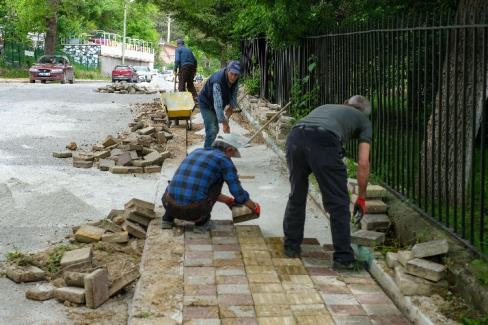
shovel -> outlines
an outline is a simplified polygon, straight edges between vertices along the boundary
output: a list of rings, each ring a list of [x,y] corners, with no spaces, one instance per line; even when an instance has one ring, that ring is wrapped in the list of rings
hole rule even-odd
[[[254,135],[249,138],[247,142],[243,145],[244,147],[249,145],[252,140],[262,131],[282,113],[290,106],[292,102],[290,101],[280,110],[269,119]]]

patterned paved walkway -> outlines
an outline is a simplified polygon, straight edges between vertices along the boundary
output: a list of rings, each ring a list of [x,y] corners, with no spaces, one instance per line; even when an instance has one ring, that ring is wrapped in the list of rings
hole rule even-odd
[[[231,222],[217,221],[217,228],[206,234],[197,234],[190,231],[185,232],[183,319],[184,324],[261,324],[395,324],[410,324],[370,276],[368,272],[338,273],[331,269],[331,251],[322,248],[316,239],[305,239],[302,248],[302,259],[289,259],[284,257],[282,249],[282,238],[264,238],[258,226],[248,225],[234,226]]]

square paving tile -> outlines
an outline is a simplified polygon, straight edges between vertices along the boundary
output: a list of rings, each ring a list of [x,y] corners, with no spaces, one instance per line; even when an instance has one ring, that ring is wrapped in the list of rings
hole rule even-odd
[[[394,304],[363,304],[362,306],[365,311],[366,311],[367,315],[385,316],[396,315],[401,315],[401,313],[396,307]]]
[[[219,312],[220,318],[252,317],[252,318],[256,317],[256,314],[253,306],[235,306],[223,305],[219,305]]]
[[[351,294],[350,288],[345,285],[317,285],[316,283],[315,288],[315,289],[321,293],[326,293],[333,294],[331,293],[344,294]]]
[[[239,267],[225,266],[223,267],[217,267],[216,270],[216,275],[219,276],[244,276],[246,273],[244,267]]]
[[[412,323],[403,316],[397,315],[389,315],[381,316],[375,315],[370,317],[372,324],[379,325],[393,325],[391,324],[398,325],[408,325]]]
[[[246,266],[251,265],[273,265],[272,260],[271,258],[257,258],[253,257],[249,258],[244,257],[243,259],[244,263]]]
[[[253,305],[253,300],[251,295],[249,294],[221,294],[219,295],[218,296],[218,301],[219,305],[227,305],[231,306],[233,305],[237,306],[242,305]]]
[[[354,305],[327,305],[328,308],[332,314],[337,315],[345,315],[358,316],[362,316],[362,315],[366,316],[366,312],[364,310],[361,305],[356,305],[352,304]]]
[[[213,258],[216,259],[241,259],[241,253],[238,251],[214,251],[213,254]]]
[[[185,245],[207,245],[211,244],[211,239],[209,238],[200,238],[198,239],[185,239]]]
[[[323,302],[320,296],[317,292],[313,291],[302,291],[298,292],[288,292],[286,293],[288,301],[290,305],[307,304],[319,304],[323,303]]]
[[[185,306],[191,305],[192,306],[206,306],[217,305],[217,295],[185,295],[184,298],[183,302]]]
[[[244,317],[240,317],[242,318],[226,318],[222,319],[222,321],[221,325],[258,325],[258,322],[256,318]]]
[[[319,285],[331,285],[342,286],[346,286],[346,283],[338,279],[341,279],[335,276],[311,276],[311,278],[314,284]]]
[[[264,251],[268,251],[268,249],[266,245],[258,244],[241,244],[241,249],[243,250],[247,250]]]
[[[236,233],[232,230],[211,230],[211,236],[212,238],[221,237],[236,237]]]
[[[185,284],[184,289],[185,296],[186,295],[190,296],[211,295],[215,295],[216,293],[216,285],[191,285]]]
[[[284,316],[286,317],[258,317],[258,324],[261,325],[293,325],[297,324],[295,321],[293,317],[288,317]]]
[[[208,244],[199,244],[195,245],[185,245],[185,247],[187,252],[204,251],[212,251],[212,245]]]
[[[229,266],[233,267],[237,267],[244,266],[243,260],[239,258],[235,258],[233,259],[214,259],[213,261],[213,265],[216,267]]]
[[[264,238],[260,237],[239,237],[239,242],[241,245],[250,244],[254,244],[259,245],[266,246],[266,242],[265,242]]]
[[[353,294],[359,294],[378,293],[383,293],[383,291],[379,285],[375,284],[349,284],[348,286]]]
[[[310,304],[306,305],[290,305],[290,308],[294,316],[309,316],[326,314],[329,315],[329,311],[326,308],[324,304]]]
[[[299,258],[272,258],[273,264],[273,265],[278,266],[304,266]]]
[[[246,276],[238,275],[236,276],[217,276],[216,279],[217,284],[248,284],[248,280]]]
[[[359,303],[356,299],[354,295],[350,294],[322,294],[324,301],[327,305],[358,305]]]
[[[314,325],[318,324],[325,325],[335,325],[334,321],[331,316],[327,314],[322,314],[324,315],[303,316],[298,316],[296,317],[298,325]]]
[[[215,268],[213,267],[184,267],[184,275],[187,276],[215,276]]]
[[[250,284],[249,284],[251,292],[254,293],[284,293],[284,289],[280,283],[252,283]]]
[[[242,256],[245,258],[271,258],[270,252],[265,250],[258,251],[252,250],[242,250]]]
[[[187,325],[221,325],[221,320],[219,319],[193,319],[189,321],[186,321],[182,324]]]
[[[277,273],[281,274],[298,275],[307,275],[308,273],[304,266],[302,265],[296,266],[298,265],[285,265],[283,266],[275,266]]]
[[[338,315],[334,315],[332,316],[336,324],[337,325],[370,325],[372,324],[368,316],[348,316]],[[395,324],[388,324],[391,325],[397,325]]]
[[[393,303],[387,295],[382,292],[378,293],[359,294],[355,295],[357,300],[362,304],[393,304]]]
[[[219,295],[222,294],[249,294],[251,293],[248,284],[218,284],[217,287],[217,292]]]
[[[240,247],[238,244],[214,244],[213,247],[213,251],[217,252],[218,251],[237,251],[239,252],[241,248]]]
[[[216,306],[184,306],[183,309],[183,320],[186,321],[194,319],[217,319],[219,318],[218,313],[218,307]]]
[[[306,270],[308,271],[309,275],[314,276],[322,275],[323,276],[336,276],[340,274],[328,267],[307,267]]]
[[[238,244],[238,241],[236,237],[213,237],[212,239],[212,243],[215,245],[219,245],[234,244]]]
[[[288,301],[287,297],[285,293],[253,293],[252,295],[254,302],[255,305],[288,305]]]
[[[280,317],[287,316],[292,316],[292,313],[289,305],[256,305],[255,307],[256,311],[256,315],[259,317],[265,317],[282,316]]]
[[[247,276],[250,284],[251,283],[278,283],[280,282],[278,277],[276,273],[275,274],[263,273],[256,273],[254,274],[248,274]]]
[[[313,258],[309,257],[306,257],[302,258],[303,265],[306,267],[331,267],[332,265],[332,261],[329,259]]]
[[[277,273],[274,266],[270,265],[248,265],[245,267],[247,274],[254,274],[258,273],[263,274],[272,274],[277,275]]]

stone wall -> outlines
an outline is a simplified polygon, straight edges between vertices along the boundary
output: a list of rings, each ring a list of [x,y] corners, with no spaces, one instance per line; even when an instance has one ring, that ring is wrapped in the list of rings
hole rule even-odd
[[[64,45],[63,51],[71,57],[74,62],[80,64],[91,67],[98,67],[99,63],[99,56],[101,49],[100,45]]]

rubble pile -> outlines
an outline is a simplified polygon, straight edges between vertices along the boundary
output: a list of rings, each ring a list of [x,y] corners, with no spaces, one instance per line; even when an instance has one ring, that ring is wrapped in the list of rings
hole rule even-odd
[[[129,83],[125,81],[118,81],[111,84],[109,84],[103,87],[99,87],[94,91],[101,93],[106,93],[127,94],[154,94],[158,91],[148,84],[141,85],[134,83]]]
[[[166,123],[166,114],[161,108],[160,104],[156,102],[152,104],[139,105],[137,114],[133,122],[129,123],[129,129],[115,136],[109,135],[100,143],[92,145],[91,151],[78,150],[78,146],[73,142],[67,145],[67,151],[53,152],[53,156],[57,158],[72,158],[73,166],[79,168],[91,168],[94,166],[103,171],[109,171],[116,174],[143,173],[155,173],[160,172],[163,161],[172,155],[166,148],[166,142],[174,137]]]
[[[58,262],[59,271],[53,273],[47,262],[49,258],[44,259],[44,262],[32,263],[9,263],[6,269],[6,274],[8,278],[17,283],[28,282],[41,282],[26,291],[26,299],[42,301],[54,298],[70,306],[85,305],[90,308],[97,308],[139,278],[140,257],[146,236],[146,231],[150,221],[156,217],[154,204],[134,198],[125,204],[123,210],[112,210],[106,219],[73,227],[73,235],[68,237],[74,249],[65,251]],[[111,264],[104,257],[111,256],[116,253],[120,254],[114,257]],[[135,260],[132,255],[138,256]]]

